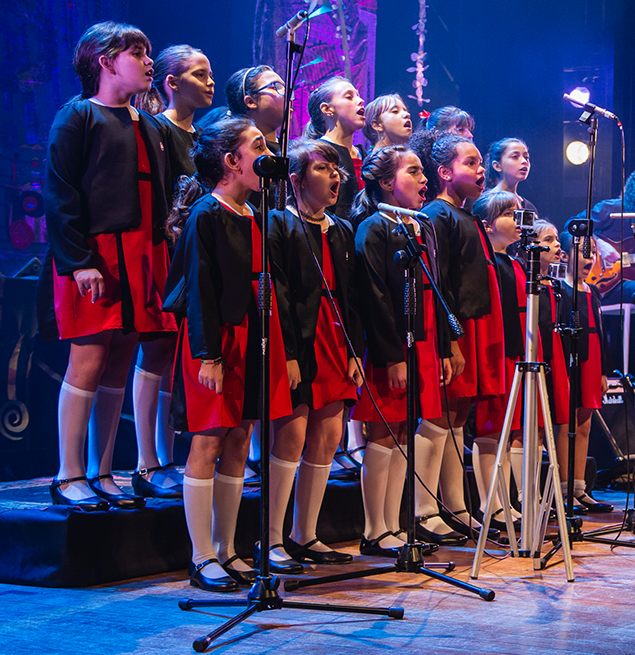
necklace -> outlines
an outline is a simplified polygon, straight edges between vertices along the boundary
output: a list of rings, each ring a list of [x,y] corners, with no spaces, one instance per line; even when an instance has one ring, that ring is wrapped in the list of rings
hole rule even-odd
[[[321,217],[315,217],[301,210],[301,214],[303,218],[310,222],[315,223],[320,223],[326,219],[326,215],[323,214]]]

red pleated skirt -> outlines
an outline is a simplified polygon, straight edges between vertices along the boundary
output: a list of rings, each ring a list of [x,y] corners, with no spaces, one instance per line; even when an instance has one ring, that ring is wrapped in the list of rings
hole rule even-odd
[[[93,253],[95,266],[103,276],[106,290],[105,295],[93,304],[90,291],[82,298],[72,276],[58,276],[53,264],[54,305],[58,330],[61,339],[74,338],[96,334],[107,330],[124,329],[129,332],[147,333],[156,332],[176,332],[177,328],[173,314],[162,313],[162,297],[169,267],[169,256],[166,242],[162,239],[153,241],[152,209],[153,203],[153,193],[148,154],[136,120],[134,126],[136,136],[140,176],[139,187],[141,206],[141,226],[116,234],[102,234],[86,239]],[[123,308],[126,303],[132,307],[132,316]]]
[[[323,408],[336,401],[352,401],[346,404],[351,404],[357,400],[357,391],[355,385],[347,380],[348,358],[348,349],[336,314],[328,298],[324,293],[321,300],[316,331],[315,348],[315,355],[317,363],[317,373],[311,385],[312,399],[312,408],[316,410]],[[327,283],[330,289],[334,291],[336,282],[332,258],[327,233],[322,233],[323,272]],[[339,311],[338,297],[334,297],[335,302]]]
[[[569,417],[569,380],[566,362],[560,333],[554,331],[552,344],[552,358],[548,363],[551,371],[548,380],[548,384],[550,393],[552,416],[552,420],[554,424],[559,425],[568,423]],[[552,315],[552,322],[555,323],[557,313],[556,300],[553,292],[553,288],[549,287]]]
[[[438,355],[436,328],[436,313],[433,291],[425,286],[422,296],[424,323],[424,340],[415,341],[415,349],[417,365],[418,403],[420,407],[420,418],[429,419],[438,418],[442,416],[440,386],[441,368]],[[365,375],[373,397],[386,421],[391,422],[405,421],[407,417],[406,389],[388,389],[386,367],[374,367],[367,355],[365,362]],[[362,421],[381,422],[381,418],[375,409],[364,385],[360,400],[351,413],[351,418]],[[429,282],[424,274],[424,285]],[[423,254],[427,264],[427,253]],[[404,357],[407,349],[404,345]]]
[[[602,385],[601,380],[602,376],[601,351],[600,337],[598,331],[588,333],[589,345],[589,354],[588,359],[580,363],[581,395],[580,407],[591,409],[601,409],[602,405]],[[589,321],[589,328],[593,330],[597,328],[594,317],[591,297],[591,293],[585,293],[587,301]]]
[[[222,427],[227,428],[238,427],[242,420],[259,419],[257,398],[259,394],[260,364],[258,343],[259,337],[259,324],[256,311],[248,311],[240,325],[226,324],[220,327],[222,342],[222,353],[225,363],[222,395],[210,390],[199,383],[200,359],[192,359],[189,344],[187,319],[181,326],[177,348],[180,355],[182,382],[186,406],[180,411],[187,416],[187,430],[193,432]],[[290,415],[292,411],[284,345],[279,321],[275,292],[272,288],[272,309],[270,321],[270,418],[275,419]],[[259,273],[261,269],[261,232],[253,219],[251,230],[252,244],[252,272]],[[253,303],[252,310],[257,306],[259,280],[252,280]],[[247,408],[244,401],[248,396],[254,401]]]
[[[480,400],[503,394],[505,390],[504,337],[503,322],[500,296],[494,263],[489,262],[487,267],[491,310],[489,314],[463,320],[462,325],[466,335],[457,340],[466,363],[464,372],[450,383],[447,388],[448,396],[452,398],[473,398]],[[479,232],[481,243],[487,258],[489,258],[483,235]]]

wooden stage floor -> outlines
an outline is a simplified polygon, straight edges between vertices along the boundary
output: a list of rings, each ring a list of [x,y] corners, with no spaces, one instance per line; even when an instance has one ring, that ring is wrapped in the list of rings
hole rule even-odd
[[[495,590],[496,600],[487,603],[474,595],[418,574],[391,574],[303,589],[293,593],[281,591],[282,598],[336,604],[405,607],[404,620],[371,616],[285,609],[256,614],[219,639],[210,652],[258,655],[268,653],[319,654],[385,653],[398,648],[402,653],[611,654],[635,652],[635,549],[584,543],[573,545],[575,583],[567,583],[560,555],[546,571],[533,571],[532,560],[484,558],[478,585]],[[206,599],[211,595],[190,587],[185,572],[178,573],[83,589],[50,589],[1,584],[0,589],[0,654],[5,655],[29,652],[74,655],[175,654],[192,652],[192,642],[240,611],[236,608],[213,608],[184,612],[176,606],[180,598]],[[443,549],[427,561],[453,560],[458,565],[452,575],[468,582],[474,548]],[[386,565],[390,561],[358,556],[357,543],[346,543],[341,547],[356,556],[351,570]],[[596,495],[623,508],[626,494],[605,491]],[[345,572],[342,567],[309,567],[308,576]],[[608,521],[593,518],[585,521],[586,530]],[[245,597],[245,592],[221,597],[225,598]],[[616,520],[622,515],[617,512],[605,518]],[[629,532],[621,539],[634,540]]]

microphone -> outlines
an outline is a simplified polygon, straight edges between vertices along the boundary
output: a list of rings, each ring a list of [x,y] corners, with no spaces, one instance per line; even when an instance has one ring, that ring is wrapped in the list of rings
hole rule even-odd
[[[615,114],[608,110],[600,107],[590,102],[584,103],[569,94],[565,93],[562,97],[572,103],[584,108],[587,111],[591,113],[597,113],[603,116],[608,119],[618,121],[619,123],[619,118]]]
[[[306,20],[309,14],[306,10],[300,11],[293,17],[276,31],[276,36],[282,38],[286,36],[288,32],[292,32],[296,30],[304,20]]]
[[[394,213],[398,219],[402,215],[411,217],[415,218],[419,220],[429,220],[428,216],[422,212],[412,210],[390,205],[383,203],[379,203],[377,208],[381,211]]]

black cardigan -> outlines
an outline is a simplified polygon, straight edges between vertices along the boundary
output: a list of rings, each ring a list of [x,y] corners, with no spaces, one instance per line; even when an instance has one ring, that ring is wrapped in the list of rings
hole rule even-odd
[[[359,190],[359,186],[355,172],[355,168],[353,160],[347,147],[323,139],[337,151],[340,159],[339,166],[346,171],[348,175],[348,179],[340,185],[336,204],[327,208],[328,212],[349,221],[352,204]],[[358,149],[361,159],[365,158],[366,153],[362,146],[354,146]]]
[[[137,146],[133,120],[127,107],[105,107],[85,99],[71,101],[60,109],[56,116],[50,132],[43,194],[50,247],[58,274],[71,276],[76,270],[95,268],[92,252],[87,242],[87,237],[105,233],[113,233],[139,227],[141,219]],[[154,194],[153,221],[158,239],[162,238],[162,232],[167,213],[166,191],[169,187],[169,169],[167,148],[161,127],[150,114],[139,112],[139,125],[147,150],[151,168]]]
[[[193,358],[215,359],[222,355],[220,326],[226,323],[238,325],[244,320],[252,294],[252,264],[251,217],[239,215],[226,209],[208,192],[192,205],[188,219],[177,243],[164,292],[164,310],[187,316],[191,354]]]
[[[314,348],[319,311],[322,297],[322,280],[314,261],[311,250],[315,253],[319,263],[323,264],[321,226],[309,223],[305,224],[311,245],[310,249],[300,220],[295,213],[288,209],[284,212],[272,211],[269,215],[269,234],[271,270],[275,285],[280,320],[287,358],[298,360],[303,383],[313,381],[317,372],[317,366]],[[356,355],[362,358],[364,345],[361,321],[359,316],[355,269],[355,248],[352,228],[348,222],[333,216],[334,224],[329,227],[327,237],[331,252],[335,276],[334,295],[337,299],[344,323]],[[349,357],[354,356],[349,350]]]
[[[396,232],[397,224],[378,212],[360,222],[355,238],[360,296],[360,305],[369,355],[374,366],[385,367],[388,362],[404,362],[404,345],[406,337],[406,318],[404,314],[404,298],[405,284],[404,267],[394,261],[394,254],[405,247],[406,237],[400,232]],[[424,242],[428,250],[433,278],[438,282],[438,270],[436,266],[436,243],[434,230],[430,222],[423,220],[420,224]],[[437,308],[437,328],[439,335],[439,349],[441,357],[450,357],[449,329],[444,313]],[[422,339],[424,332],[424,316],[419,310],[415,315],[415,339]],[[421,266],[416,267],[416,279],[419,302],[424,288]],[[408,229],[414,237],[414,228],[408,224]]]

